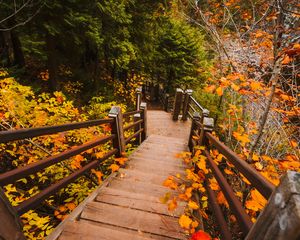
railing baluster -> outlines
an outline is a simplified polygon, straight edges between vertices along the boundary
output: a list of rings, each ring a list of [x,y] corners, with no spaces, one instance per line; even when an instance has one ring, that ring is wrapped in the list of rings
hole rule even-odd
[[[115,155],[120,158],[125,151],[125,143],[123,125],[123,120],[122,111],[120,107],[118,106],[113,106],[110,111],[109,113],[109,117],[114,119],[114,121],[112,124],[112,134],[115,134],[117,138],[113,139],[113,148],[114,148],[118,149],[118,153]]]
[[[136,102],[135,104],[136,110],[140,110],[140,106],[142,99],[142,87],[138,87],[136,90]]]
[[[176,121],[177,121],[181,110],[181,108],[183,97],[183,90],[179,88],[177,88],[176,91],[174,106],[173,115],[173,120]]]
[[[189,105],[190,101],[190,97],[192,96],[193,90],[189,89],[188,88],[185,92],[184,99],[182,114],[182,120],[185,121],[187,120],[188,116]]]
[[[141,135],[141,141],[144,141],[147,137],[147,104],[144,102],[142,102],[140,106],[141,111],[142,109],[141,115],[141,119],[143,119],[143,121],[141,125],[141,128],[144,129]]]
[[[133,117],[134,121],[135,122],[136,122],[140,120],[141,118],[141,114],[139,113],[136,114],[135,113]],[[139,134],[136,138],[135,143],[136,145],[140,145],[141,143],[141,134]],[[134,127],[134,131],[135,133],[139,131],[141,128],[141,123],[140,123]]]
[[[198,129],[198,124],[196,122],[200,123],[200,116],[199,112],[195,112],[193,115],[193,117],[192,121],[190,134],[189,139],[188,145],[191,152],[193,152],[193,147],[194,149],[193,142],[193,136],[194,130]]]

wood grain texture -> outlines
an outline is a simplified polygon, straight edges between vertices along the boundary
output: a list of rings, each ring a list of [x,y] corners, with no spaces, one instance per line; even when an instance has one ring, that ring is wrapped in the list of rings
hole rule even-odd
[[[178,222],[177,218],[170,217],[138,210],[107,204],[94,202],[89,204],[88,204],[81,216],[81,218],[91,220],[121,227],[134,230],[153,234],[162,236],[171,237],[175,239],[185,239],[185,235],[181,231],[181,230],[178,226]]]
[[[254,225],[248,234],[245,240],[266,240],[270,239],[275,240],[300,240],[300,173],[289,171],[281,180],[280,184],[272,194],[266,206]]]
[[[103,188],[98,193],[97,197],[92,201],[86,204],[77,222],[73,220],[66,224],[59,239],[69,240],[86,239],[122,239],[126,240],[133,239],[155,239],[160,240],[183,239],[187,239],[178,223],[178,218],[184,211],[184,205],[187,203],[178,202],[178,208],[173,212],[169,212],[166,204],[162,204],[159,199],[169,192],[171,198],[178,194],[162,185],[169,175],[175,175],[179,173],[183,176],[185,176],[184,166],[181,160],[176,157],[177,154],[187,150],[187,146],[188,134],[190,126],[189,121],[182,123],[172,121],[170,114],[160,111],[147,111],[148,129],[148,137],[129,158],[129,160],[126,164],[126,168],[120,169],[119,173]]]

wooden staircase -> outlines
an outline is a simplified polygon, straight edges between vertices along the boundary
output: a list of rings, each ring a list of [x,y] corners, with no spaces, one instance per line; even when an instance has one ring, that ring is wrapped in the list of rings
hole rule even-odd
[[[171,190],[162,185],[163,181],[169,176],[184,172],[184,168],[180,159],[176,158],[176,154],[187,150],[188,133],[190,126],[190,122],[182,123],[179,132],[178,123],[171,120],[171,115],[162,111],[148,111],[148,127],[149,136],[129,158],[128,165],[103,186],[97,195],[85,205],[82,212],[73,220],[71,219],[64,224],[62,231],[58,238],[61,239],[111,239],[109,240],[118,239],[126,240],[133,239],[187,239],[178,223],[178,217],[183,213],[184,205],[179,206],[175,212],[169,212],[166,205],[161,203],[159,199]]]

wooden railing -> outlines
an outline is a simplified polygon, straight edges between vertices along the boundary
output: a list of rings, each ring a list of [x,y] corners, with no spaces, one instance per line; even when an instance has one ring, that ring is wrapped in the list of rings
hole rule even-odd
[[[100,137],[97,139],[72,148],[56,155],[44,158],[37,162],[0,174],[0,217],[1,221],[0,228],[0,239],[24,239],[20,226],[22,225],[18,217],[29,210],[40,206],[42,202],[69,184],[73,182],[79,177],[85,174],[92,169],[98,166],[104,161],[112,156],[121,157],[125,151],[126,144],[134,140],[137,145],[138,145],[147,138],[147,108],[146,103],[141,102],[141,89],[137,89],[136,111],[129,112],[122,114],[121,108],[117,106],[113,107],[110,111],[107,119],[101,119],[83,122],[65,124],[56,126],[4,131],[0,132],[0,143],[5,143],[12,141],[20,140],[72,130],[77,129],[106,124],[110,125],[112,130],[109,135]],[[5,195],[1,187],[11,183],[15,183],[17,180],[38,172],[48,167],[61,162],[97,146],[108,143],[111,142],[111,149],[99,159],[90,161],[83,167],[73,172],[68,176],[49,186],[30,198],[24,201],[16,207],[12,207]],[[129,137],[125,138],[124,132],[129,131],[133,132]],[[125,126],[123,118],[127,119]],[[127,121],[131,119],[131,123]],[[5,224],[1,223],[5,220]],[[13,237],[18,235],[18,238]]]
[[[205,186],[208,194],[209,204],[218,224],[222,239],[226,240],[233,239],[220,206],[218,205],[215,193],[210,187],[208,183],[208,179],[213,176],[217,181],[227,201],[232,212],[235,216],[246,240],[263,239],[284,239],[295,240],[300,238],[300,173],[293,172],[289,172],[281,179],[281,183],[277,188],[270,182],[266,179],[249,164],[212,134],[214,127],[214,119],[209,117],[209,111],[200,105],[192,96],[192,90],[187,90],[177,89],[174,103],[173,120],[177,120],[181,112],[181,120],[186,121],[189,117],[192,121],[188,146],[193,155],[196,146],[205,146],[206,165],[211,169],[211,174],[206,175]],[[242,174],[246,177],[251,184],[251,187],[256,188],[269,202],[254,224],[244,208],[242,202],[238,199],[233,190],[220,169],[211,156],[210,150],[215,148]],[[198,172],[197,166],[195,166],[196,172]]]

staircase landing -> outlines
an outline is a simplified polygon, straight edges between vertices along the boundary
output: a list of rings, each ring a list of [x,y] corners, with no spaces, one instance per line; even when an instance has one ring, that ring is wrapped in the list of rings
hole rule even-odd
[[[174,122],[171,119],[171,115],[162,111],[148,111],[148,137],[129,158],[128,165],[117,174],[114,175],[107,184],[99,189],[98,193],[94,195],[92,200],[85,204],[76,219],[72,219],[66,220],[58,239],[62,240],[93,239],[117,240],[162,239],[187,239],[178,223],[178,218],[183,212],[184,205],[179,206],[175,212],[168,212],[167,205],[160,203],[159,198],[171,190],[162,186],[163,181],[170,175],[184,172],[184,167],[179,159],[175,157],[176,154],[187,150],[187,142],[190,125],[190,123]]]

